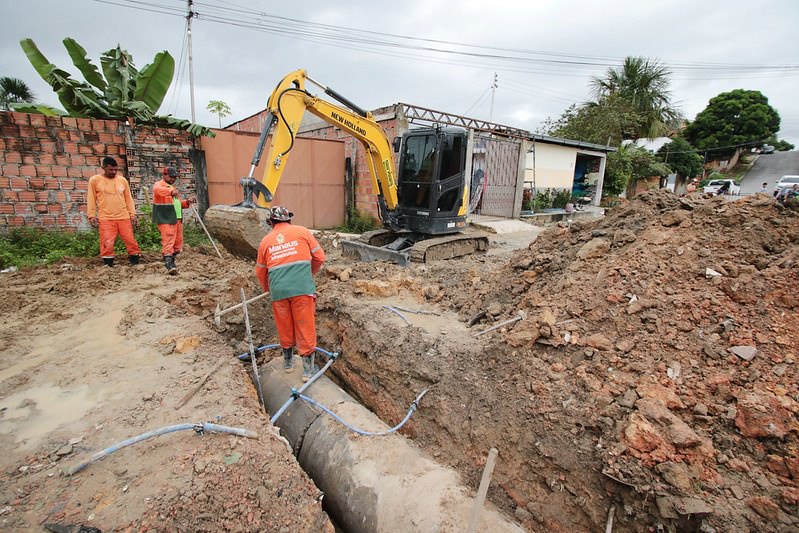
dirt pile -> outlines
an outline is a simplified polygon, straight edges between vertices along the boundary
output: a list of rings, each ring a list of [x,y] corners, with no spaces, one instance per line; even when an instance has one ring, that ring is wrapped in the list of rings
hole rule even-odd
[[[781,531],[797,526],[799,495],[799,392],[797,366],[799,347],[799,215],[760,195],[733,202],[679,198],[664,192],[646,192],[600,221],[553,228],[498,270],[485,272],[474,269],[467,279],[448,291],[445,299],[464,321],[485,315],[487,325],[525,311],[527,318],[494,335],[495,343],[488,351],[512,373],[519,372],[536,401],[529,414],[539,429],[558,433],[571,432],[587,455],[576,460],[611,482],[602,484],[630,527],[658,522],[695,529],[701,522],[720,531],[744,530]],[[507,412],[501,401],[495,408]]]

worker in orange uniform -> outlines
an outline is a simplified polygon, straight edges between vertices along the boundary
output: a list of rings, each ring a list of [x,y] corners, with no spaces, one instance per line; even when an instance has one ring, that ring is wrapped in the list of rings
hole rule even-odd
[[[164,167],[163,172],[163,179],[153,185],[153,221],[157,226],[161,236],[163,260],[168,273],[172,276],[178,272],[175,262],[175,256],[182,251],[183,242],[182,209],[188,208],[192,201],[181,199],[175,184],[178,174],[174,167]]]
[[[110,267],[114,267],[114,245],[117,235],[121,238],[126,248],[131,266],[139,264],[141,252],[133,233],[133,226],[136,222],[136,212],[128,182],[122,175],[118,174],[118,166],[116,160],[111,157],[105,157],[102,161],[102,173],[89,177],[87,197],[87,215],[92,226],[99,228],[100,254],[105,265]]]
[[[325,254],[318,242],[307,228],[290,224],[294,214],[284,207],[275,206],[270,209],[269,222],[273,229],[262,239],[259,247],[256,266],[256,275],[264,292],[270,291],[273,314],[284,359],[284,370],[288,373],[293,372],[293,346],[297,347],[303,362],[303,383],[315,373],[314,356],[316,345],[315,312],[316,289],[313,276],[321,267],[325,259]]]

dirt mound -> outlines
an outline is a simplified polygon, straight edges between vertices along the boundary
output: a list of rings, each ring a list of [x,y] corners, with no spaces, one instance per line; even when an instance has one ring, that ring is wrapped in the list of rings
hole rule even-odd
[[[796,363],[799,343],[799,215],[760,195],[738,201],[683,199],[662,191],[646,192],[600,221],[553,228],[495,272],[477,273],[447,292],[447,300],[463,321],[485,315],[488,325],[525,311],[527,318],[494,334],[496,359],[521,373],[535,400],[529,420],[561,435],[567,430],[586,455],[575,460],[611,482],[603,484],[634,530],[656,522],[695,529],[702,522],[719,530],[781,531],[796,521],[799,482],[798,395]],[[496,395],[498,412],[506,405]],[[560,449],[549,452],[569,456]]]

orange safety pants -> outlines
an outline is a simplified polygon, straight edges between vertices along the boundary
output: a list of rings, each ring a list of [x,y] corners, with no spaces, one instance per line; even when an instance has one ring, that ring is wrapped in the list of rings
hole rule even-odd
[[[280,344],[282,348],[290,348],[296,345],[300,356],[308,356],[312,355],[316,346],[315,311],[315,305],[316,297],[311,295],[301,295],[272,302],[273,314],[277,329]]]
[[[135,239],[131,219],[115,220],[100,219],[98,223],[100,246],[100,254],[102,258],[114,258],[114,245],[117,235],[121,238],[126,248],[128,255],[140,255],[141,251],[138,244]]]
[[[183,240],[183,235],[182,220],[178,219],[176,224],[158,224],[157,226],[161,235],[162,251],[163,256],[171,255],[182,252]]]

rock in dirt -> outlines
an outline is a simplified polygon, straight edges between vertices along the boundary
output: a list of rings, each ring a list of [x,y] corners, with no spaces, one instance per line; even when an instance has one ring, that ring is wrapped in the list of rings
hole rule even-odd
[[[742,359],[746,361],[751,361],[756,355],[758,351],[756,347],[752,346],[735,346],[728,349],[728,351],[734,354]]]
[[[586,338],[586,343],[588,346],[601,351],[613,351],[613,343],[604,335],[600,333],[596,333]]]
[[[200,338],[197,336],[188,337],[180,338],[175,341],[175,345],[174,352],[179,354],[183,354],[194,350],[199,347],[200,343]]]
[[[697,498],[670,496],[656,497],[656,503],[659,512],[662,517],[668,519],[674,519],[689,515],[700,516],[712,514],[712,509],[703,501]]]
[[[600,257],[606,254],[610,249],[610,243],[606,240],[602,238],[594,238],[581,247],[581,248],[577,253],[577,257],[581,259],[590,259]]]
[[[750,394],[738,400],[735,423],[742,435],[746,437],[773,437],[782,438],[793,428],[796,422],[793,413],[784,407],[775,396],[767,393],[761,394]]]

